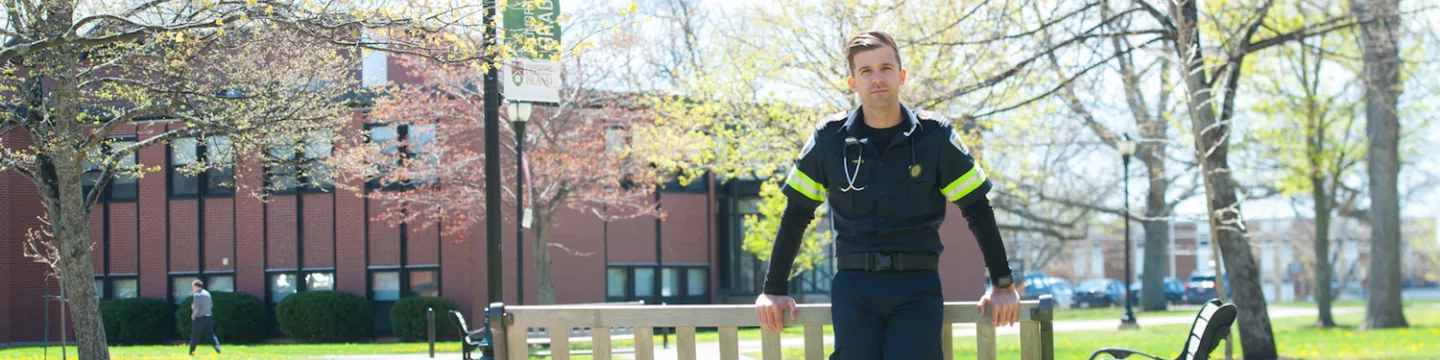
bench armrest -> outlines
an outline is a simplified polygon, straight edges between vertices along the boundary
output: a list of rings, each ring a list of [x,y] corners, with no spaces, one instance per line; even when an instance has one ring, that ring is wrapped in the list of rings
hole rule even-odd
[[[1109,355],[1114,359],[1124,359],[1133,355],[1137,355],[1147,357],[1156,360],[1168,360],[1153,355],[1130,349],[1120,348],[1102,348],[1092,353],[1089,359],[1093,360],[1101,354],[1105,354]]]

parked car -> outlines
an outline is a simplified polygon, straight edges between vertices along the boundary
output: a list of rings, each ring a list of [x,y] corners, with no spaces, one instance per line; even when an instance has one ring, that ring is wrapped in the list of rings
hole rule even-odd
[[[1216,278],[1213,272],[1209,271],[1196,271],[1191,274],[1189,282],[1186,282],[1183,300],[1186,304],[1200,304],[1213,298],[1218,298],[1218,294],[1216,290]],[[1227,276],[1219,281],[1224,284],[1227,294],[1231,293]]]
[[[1173,305],[1182,303],[1185,295],[1185,285],[1181,281],[1174,277],[1164,277],[1162,281],[1164,286],[1164,294],[1167,302]],[[1140,297],[1143,292],[1143,280],[1132,283],[1130,287],[1131,293],[1131,297],[1136,305],[1140,304]]]
[[[1123,283],[1116,279],[1104,278],[1086,280],[1076,285],[1073,291],[1075,306],[1082,308],[1098,307],[1102,306],[1107,307],[1115,306],[1123,304],[1122,300],[1124,289]]]
[[[1025,288],[1021,299],[1028,300],[1038,299],[1042,295],[1050,295],[1055,303],[1058,308],[1070,308],[1073,304],[1073,290],[1070,283],[1063,278],[1051,277],[1042,273],[1033,273],[1026,273],[1025,280]]]

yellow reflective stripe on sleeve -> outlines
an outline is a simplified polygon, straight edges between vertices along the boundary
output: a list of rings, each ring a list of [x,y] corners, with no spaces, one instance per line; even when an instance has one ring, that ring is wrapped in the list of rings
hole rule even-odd
[[[817,201],[823,201],[824,197],[824,187],[797,168],[792,168],[789,176],[786,182],[789,186],[793,188],[808,198]]]
[[[971,170],[941,189],[942,194],[946,197],[947,201],[955,201],[969,194],[979,187],[986,180],[986,176],[983,170],[978,166],[974,166]]]

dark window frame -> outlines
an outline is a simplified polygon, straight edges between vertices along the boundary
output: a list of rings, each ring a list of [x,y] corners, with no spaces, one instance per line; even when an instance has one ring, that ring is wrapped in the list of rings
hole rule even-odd
[[[100,193],[97,203],[136,202],[139,197],[138,186],[139,176],[111,173],[111,181],[105,182],[106,186]],[[85,176],[102,174],[104,169],[90,162],[92,155],[98,160],[109,154],[113,150],[112,146],[114,142],[124,142],[135,143],[139,139],[133,135],[120,135],[106,138],[107,142],[96,145],[92,150],[98,152],[97,154],[85,154],[86,158],[82,163]],[[128,197],[115,197],[116,189],[122,186],[128,188],[133,195]],[[86,185],[87,179],[81,178],[83,196],[88,196],[95,185]],[[138,151],[130,153],[131,163],[138,164]],[[124,176],[134,180],[125,185],[116,183]],[[96,179],[97,183],[105,179]]]
[[[132,280],[135,282],[135,297],[140,297],[139,292],[140,287],[138,274],[118,274],[102,275],[98,274],[94,276],[94,280],[100,282],[100,287],[96,289],[97,298],[101,300],[124,299],[120,297],[117,297],[115,292],[117,287],[114,285],[117,281]]]
[[[202,278],[205,283],[205,289],[213,293],[213,286],[215,277],[230,277],[232,286],[236,285],[236,272],[232,270],[224,270],[222,271],[208,271],[203,273],[192,271],[181,271],[171,272],[167,274],[167,287],[166,300],[173,305],[177,305],[184,299],[175,297],[175,280],[180,278],[189,279]],[[236,291],[233,287],[231,293]],[[187,282],[186,286],[190,286]]]
[[[656,263],[611,263],[606,266],[605,279],[605,297],[607,302],[618,302],[641,301],[652,303],[657,295],[661,302],[667,304],[709,304],[714,287],[710,283],[711,266],[707,264],[680,263],[670,264],[663,264],[654,275],[661,278],[661,287],[652,289],[655,295],[641,297],[636,295],[637,283],[635,279],[635,270],[640,269],[656,269]],[[610,281],[610,270],[621,269],[625,274],[624,296],[613,296],[609,293]],[[693,269],[701,272],[701,278],[704,283],[701,294],[689,294],[689,273]],[[673,284],[674,293],[670,296],[663,295],[665,270],[677,270]]]
[[[411,279],[412,274],[422,272],[434,272],[435,296],[440,297],[444,296],[443,273],[442,268],[437,264],[421,264],[423,265],[391,266],[371,266],[366,269],[366,299],[370,301],[372,311],[377,314],[374,318],[373,328],[377,335],[391,335],[390,311],[394,304],[400,300],[409,297],[422,295],[415,292]],[[396,275],[399,294],[395,299],[377,299],[375,289],[375,276],[382,273],[392,273]]]
[[[278,147],[274,145],[267,147],[263,153],[264,187],[266,193],[277,195],[290,195],[333,192],[335,190],[333,169],[326,168],[323,164],[324,160],[334,156],[334,144],[332,139],[322,139],[328,143],[329,153],[311,159],[307,151],[312,141],[319,142],[316,137],[317,133],[326,132],[333,136],[335,130],[327,129],[319,129],[309,133],[299,139],[293,144],[294,149],[290,149],[289,159],[277,159],[274,153]],[[289,172],[283,176],[292,176],[296,185],[279,190],[274,187],[277,176],[276,170],[288,168]],[[317,185],[310,174],[317,170],[322,170],[328,173],[329,181]]]
[[[436,125],[432,123],[415,124],[401,123],[394,124],[388,123],[365,123],[364,128],[364,138],[366,143],[374,143],[372,130],[376,128],[395,128],[394,136],[386,142],[394,142],[395,151],[404,155],[393,164],[385,165],[389,167],[400,167],[404,161],[416,161],[424,154],[423,150],[419,152],[412,151],[410,140],[412,126],[419,129],[428,128],[431,138],[421,144],[432,146],[436,141]],[[431,178],[419,180],[409,179],[382,185],[379,180],[389,173],[390,169],[382,168],[376,176],[366,181],[366,189],[379,189],[383,191],[402,191],[411,189],[422,184],[436,183],[439,179]],[[439,158],[432,161],[439,161]]]
[[[233,140],[227,135],[208,136],[203,140],[193,136],[182,137],[171,141],[166,147],[166,168],[167,196],[172,199],[188,199],[204,197],[233,197],[235,192],[235,156],[232,145],[228,154],[218,156],[230,156],[229,165],[223,169],[215,168],[209,168],[195,175],[186,175],[179,172],[175,164],[176,146],[181,139],[191,139],[196,141],[194,158],[196,162],[209,162],[212,156],[209,144],[213,139],[222,138],[233,145]],[[195,193],[176,193],[176,181],[181,178],[194,178],[197,184]],[[212,186],[213,177],[229,177],[229,186],[219,185]]]

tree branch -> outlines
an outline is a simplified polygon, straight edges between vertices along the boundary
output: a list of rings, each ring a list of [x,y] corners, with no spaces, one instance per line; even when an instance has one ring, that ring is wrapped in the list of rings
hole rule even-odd
[[[985,39],[973,40],[965,40],[953,42],[938,42],[918,40],[899,40],[906,45],[937,46],[955,46],[978,45],[986,44],[999,41],[1017,39],[1033,35],[1047,29],[1055,24],[1075,16],[1099,5],[1099,2],[1086,3],[1082,8],[1075,10],[1060,17],[1041,24],[1034,29],[1019,33],[1005,35],[993,36]],[[970,15],[968,14],[950,25],[951,29]],[[977,5],[976,9],[981,8]]]
[[[921,104],[932,104],[959,97],[974,91],[992,86],[1018,73],[1031,63],[1052,52],[1075,43],[1094,38],[1101,38],[1113,36],[1128,36],[1148,34],[1160,34],[1162,39],[1171,36],[1167,30],[1138,30],[1115,34],[1092,34],[1097,30],[1131,12],[1136,10],[1129,10],[1107,19],[1083,32],[1082,35],[1071,38],[1044,50],[1018,63],[1005,71],[985,79],[977,83],[962,87],[936,97],[917,102]]]
[[[0,156],[0,173],[7,169],[13,169],[28,179],[35,181],[34,173],[28,169],[27,169],[13,159],[4,156]],[[4,150],[1,147],[0,150]]]
[[[108,121],[98,128],[91,134],[89,139],[82,145],[81,149],[89,149],[105,139],[119,126],[130,123],[136,118],[144,116],[168,112],[170,106],[166,105],[152,105],[150,106],[133,109]]]
[[[1088,66],[1049,90],[1041,94],[1010,106],[969,116],[975,118],[981,118],[1012,110],[1028,105],[1034,102],[1050,96],[1079,78],[1079,77],[1100,66],[1117,56],[1121,56],[1135,50],[1166,39],[1166,37],[1162,36],[1150,40],[1134,48],[1129,49],[1122,53],[1118,53]]]

